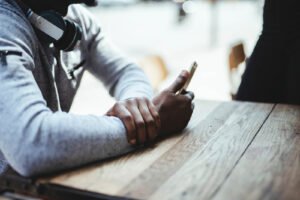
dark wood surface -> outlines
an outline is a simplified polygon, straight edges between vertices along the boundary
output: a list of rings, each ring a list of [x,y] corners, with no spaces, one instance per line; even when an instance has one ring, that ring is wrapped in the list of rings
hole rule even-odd
[[[40,183],[50,183],[93,192],[138,199],[201,199],[206,200],[263,199],[278,199],[287,200],[291,199],[300,200],[300,126],[300,107],[285,105],[263,104],[240,102],[222,102],[196,101],[196,108],[188,128],[182,133],[159,142],[153,147],[135,152],[125,156],[96,164],[52,177],[39,180]]]

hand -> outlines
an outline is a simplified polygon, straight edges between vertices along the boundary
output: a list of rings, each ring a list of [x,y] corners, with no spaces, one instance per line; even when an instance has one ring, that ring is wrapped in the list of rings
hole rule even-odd
[[[178,132],[184,129],[187,125],[190,119],[193,112],[194,106],[192,102],[194,98],[194,94],[191,92],[184,92],[184,94],[176,94],[185,84],[189,77],[189,73],[187,71],[183,71],[177,78],[173,84],[168,88],[163,91],[157,96],[152,101],[159,113],[161,121],[161,128],[160,132],[163,134],[170,134]]]
[[[160,118],[158,113],[155,107],[151,101],[146,98],[133,98],[122,101],[118,102],[107,112],[107,116],[113,116],[117,117],[121,119],[126,128],[127,132],[127,138],[129,143],[133,145],[138,144],[144,144],[147,142],[153,141],[157,136],[159,132],[160,128]]]

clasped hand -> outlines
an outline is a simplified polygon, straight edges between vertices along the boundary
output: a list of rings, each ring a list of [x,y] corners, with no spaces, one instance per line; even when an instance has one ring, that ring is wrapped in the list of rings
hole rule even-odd
[[[184,85],[189,78],[189,74],[187,71],[183,71],[169,87],[164,90],[151,100],[144,98],[133,98],[117,102],[105,115],[117,117],[122,121],[127,131],[127,138],[129,143],[133,145],[139,144],[139,145],[154,141],[159,135],[166,135],[178,132],[184,129],[187,125],[193,112],[194,106],[192,102],[194,98],[194,94],[191,92],[184,92],[184,94],[176,94]]]

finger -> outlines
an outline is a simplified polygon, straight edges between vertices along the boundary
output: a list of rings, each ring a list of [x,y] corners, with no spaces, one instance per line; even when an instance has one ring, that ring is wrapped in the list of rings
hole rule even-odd
[[[157,136],[157,132],[158,132],[154,117],[153,117],[146,101],[139,101],[139,108],[143,118],[146,124],[146,128],[147,138],[151,141],[153,141]]]
[[[136,129],[136,132],[139,145],[140,144],[144,144],[146,142],[147,136],[146,131],[146,127],[142,114],[140,112],[139,107],[137,102],[127,105],[126,107],[129,111],[133,117]]]
[[[110,111],[106,113],[104,114],[108,116],[113,116],[113,112]]]
[[[189,110],[189,121],[194,111],[195,106],[196,105],[192,102],[188,110]]]
[[[189,99],[194,100],[195,96],[193,92],[189,91],[184,91],[183,95],[187,96]]]
[[[195,103],[192,103],[191,105],[191,109],[194,110],[195,106]]]
[[[113,109],[108,110],[105,114],[105,115],[109,116],[113,116]]]
[[[186,106],[187,104],[191,104],[192,100],[193,100],[191,96],[189,95],[176,95],[176,99],[177,105],[181,106],[179,105]]]
[[[134,120],[131,114],[127,109],[125,106],[117,106],[115,109],[116,115],[119,116],[119,117],[124,124],[125,127],[127,131],[127,138],[129,143],[133,145],[137,144],[136,128],[135,125]]]
[[[178,77],[176,79],[171,85],[168,89],[170,91],[174,93],[175,93],[181,89],[182,89],[185,84],[187,81],[189,77],[189,71],[188,73],[185,69],[184,71],[182,71]]]
[[[161,126],[161,122],[159,114],[153,103],[150,101],[149,100],[148,105],[149,110],[151,113],[153,118],[154,118],[157,129],[160,130]]]

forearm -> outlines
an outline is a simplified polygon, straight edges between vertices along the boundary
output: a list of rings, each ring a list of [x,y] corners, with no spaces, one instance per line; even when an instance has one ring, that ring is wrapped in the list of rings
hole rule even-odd
[[[148,99],[152,98],[153,92],[150,82],[148,78],[142,70],[142,69],[132,62],[121,56],[112,50],[110,46],[106,45],[103,40],[100,45],[100,42],[91,53],[93,58],[89,59],[89,66],[88,70],[102,81],[104,85],[109,92],[111,96],[115,97],[118,100],[122,100],[135,97],[147,97]]]
[[[77,166],[98,160],[122,154],[127,152],[131,149],[127,142],[125,129],[122,123],[119,119],[111,117],[85,116],[77,116],[60,112],[58,113],[42,113],[38,115],[28,123],[24,123],[13,133],[9,134],[9,131],[3,136],[1,148],[6,158],[15,170],[25,176],[31,176],[46,173]]]
[[[0,128],[0,149],[8,162],[16,171],[25,176],[31,176],[43,173],[46,173],[77,166],[82,164],[125,153],[130,150],[126,137],[126,130],[120,120],[116,118],[103,116],[81,116],[60,112],[53,113],[47,106],[31,73],[18,61],[18,57],[13,57],[6,61],[10,64],[6,66],[0,65],[0,97]]]
[[[153,91],[148,79],[144,72],[135,65],[128,65],[124,70],[122,74],[119,78],[119,79],[111,89],[110,93],[114,96],[117,98],[115,99],[121,100],[128,99],[134,97],[145,97],[149,99],[153,98]]]

